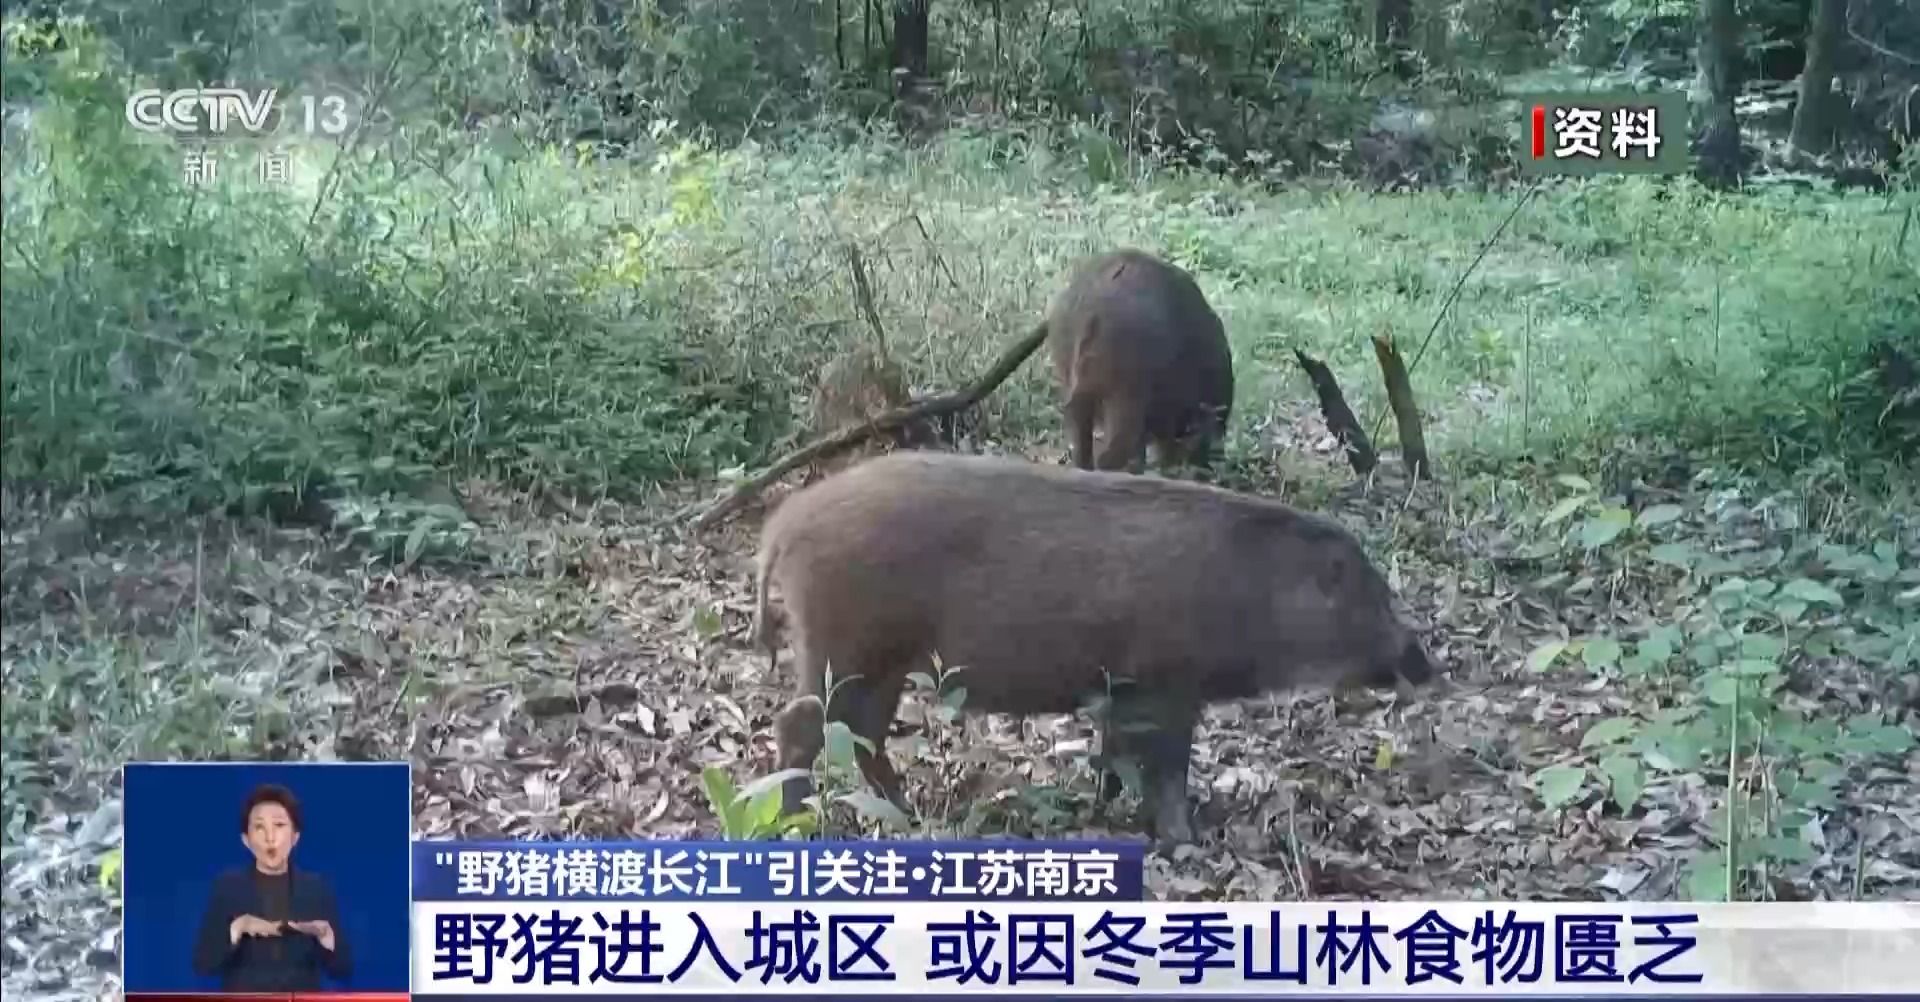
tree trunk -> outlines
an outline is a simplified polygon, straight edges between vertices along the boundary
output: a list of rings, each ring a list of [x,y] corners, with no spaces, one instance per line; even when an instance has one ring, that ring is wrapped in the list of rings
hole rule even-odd
[[[1396,76],[1405,79],[1411,75],[1410,63],[1407,58],[1413,10],[1412,0],[1375,0],[1374,35],[1373,39],[1376,53],[1381,59],[1391,65]]]
[[[1743,168],[1740,129],[1734,102],[1738,90],[1739,26],[1734,0],[1701,0],[1699,41],[1697,59],[1706,94],[1705,127],[1697,152],[1696,171],[1703,182],[1720,187],[1727,187],[1737,183]]]
[[[1833,110],[1832,87],[1837,52],[1847,14],[1847,0],[1814,0],[1807,36],[1805,64],[1800,79],[1798,96],[1791,129],[1791,145],[1797,153],[1819,157],[1829,151],[1833,136]]]
[[[930,0],[894,0],[894,32],[891,67],[898,76],[898,92],[903,95],[911,92],[917,82],[926,77],[928,72],[928,35]]]

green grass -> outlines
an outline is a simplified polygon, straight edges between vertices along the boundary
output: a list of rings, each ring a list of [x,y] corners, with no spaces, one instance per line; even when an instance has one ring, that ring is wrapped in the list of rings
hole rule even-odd
[[[1920,324],[1920,236],[1901,241],[1910,198],[1712,197],[1690,186],[1629,181],[1548,187],[1529,203],[1467,281],[1429,345],[1423,340],[1441,303],[1518,196],[1266,192],[1171,176],[1102,187],[1075,161],[958,132],[915,153],[884,144],[718,152],[664,134],[655,156],[601,163],[569,150],[519,155],[501,144],[427,132],[407,146],[302,150],[296,187],[275,191],[233,177],[212,190],[183,186],[175,149],[130,139],[98,110],[55,105],[8,164],[4,382],[9,476],[136,494],[163,503],[278,505],[318,482],[365,495],[466,473],[619,494],[764,459],[794,428],[795,407],[821,364],[868,333],[854,300],[844,247],[867,255],[890,348],[919,386],[956,386],[1037,317],[1061,271],[1080,253],[1123,243],[1162,252],[1192,269],[1226,320],[1237,358],[1241,430],[1305,393],[1291,349],[1326,357],[1370,422],[1382,407],[1368,336],[1390,333],[1420,359],[1414,378],[1442,458],[1606,451],[1623,435],[1798,462],[1820,453],[1871,454],[1894,433],[1872,427],[1876,401],[1853,390],[1869,343]],[[1057,424],[1043,367],[1032,363],[985,408],[988,432],[1014,438],[1053,433]]]

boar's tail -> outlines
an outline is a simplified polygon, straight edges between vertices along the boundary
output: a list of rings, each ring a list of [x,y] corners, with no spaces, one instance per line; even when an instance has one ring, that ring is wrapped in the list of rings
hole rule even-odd
[[[755,586],[755,608],[753,628],[753,639],[756,645],[768,654],[770,675],[777,667],[777,631],[770,615],[768,600],[770,579],[778,553],[776,545],[767,545],[759,555]]]

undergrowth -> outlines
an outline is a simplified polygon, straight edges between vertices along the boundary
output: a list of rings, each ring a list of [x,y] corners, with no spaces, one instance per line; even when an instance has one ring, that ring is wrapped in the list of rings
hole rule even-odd
[[[616,495],[762,460],[795,431],[793,405],[818,367],[865,332],[843,257],[848,242],[875,258],[875,292],[891,349],[919,385],[957,385],[1037,315],[1050,285],[1076,254],[1120,242],[1149,246],[1193,269],[1227,321],[1241,373],[1240,439],[1301,390],[1292,348],[1326,356],[1368,419],[1380,411],[1367,337],[1389,333],[1415,350],[1417,384],[1441,447],[1481,455],[1553,455],[1629,435],[1702,445],[1765,462],[1910,454],[1916,431],[1872,381],[1871,350],[1920,328],[1920,236],[1908,236],[1910,205],[1886,198],[1715,197],[1685,183],[1587,182],[1543,190],[1469,277],[1429,343],[1425,334],[1439,305],[1511,203],[1506,196],[1376,197],[1338,191],[1265,193],[1169,177],[1118,187],[1087,182],[1084,162],[1037,146],[1002,151],[958,131],[917,152],[882,143],[717,150],[658,121],[649,152],[608,162],[584,148],[532,150],[426,129],[299,151],[293,188],[246,182],[237,156],[224,182],[195,188],[180,179],[180,150],[124,129],[109,49],[86,41],[40,57],[50,99],[8,143],[4,388],[8,476],[162,505],[300,511],[304,495],[418,494],[421,483],[472,474]],[[986,431],[1016,437],[1050,428],[1053,403],[1036,364],[989,404]]]
[[[1775,896],[1768,870],[1809,862],[1828,848],[1826,823],[1845,812],[1843,787],[1868,781],[1878,765],[1896,766],[1915,746],[1915,732],[1884,699],[1920,673],[1920,567],[1901,548],[1913,530],[1859,534],[1810,514],[1806,499],[1788,495],[1754,498],[1750,486],[1723,481],[1691,503],[1659,502],[1633,511],[1582,477],[1561,475],[1562,497],[1540,517],[1537,540],[1519,552],[1542,561],[1541,573],[1527,583],[1541,593],[1596,606],[1592,632],[1544,643],[1527,658],[1532,672],[1574,672],[1634,695],[1636,711],[1593,721],[1581,735],[1577,757],[1538,771],[1532,781],[1546,807],[1557,808],[1602,794],[1621,814],[1639,809],[1650,785],[1703,785],[1714,805],[1704,850],[1696,854],[1684,887],[1693,900],[1737,900]],[[1866,871],[1856,859],[1853,896],[1860,897]]]

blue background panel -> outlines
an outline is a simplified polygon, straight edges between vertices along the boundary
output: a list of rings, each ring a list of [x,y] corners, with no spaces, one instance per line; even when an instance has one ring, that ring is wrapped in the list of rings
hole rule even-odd
[[[287,787],[301,803],[304,830],[292,855],[293,868],[313,872],[331,883],[341,914],[341,934],[352,950],[351,983],[326,982],[327,989],[369,992],[404,992],[409,988],[411,797],[410,769],[403,763],[135,763],[124,769],[124,984],[127,992],[218,992],[219,979],[196,974],[191,955],[213,880],[225,870],[252,866],[252,857],[241,839],[240,809],[256,786],[272,783]]]

